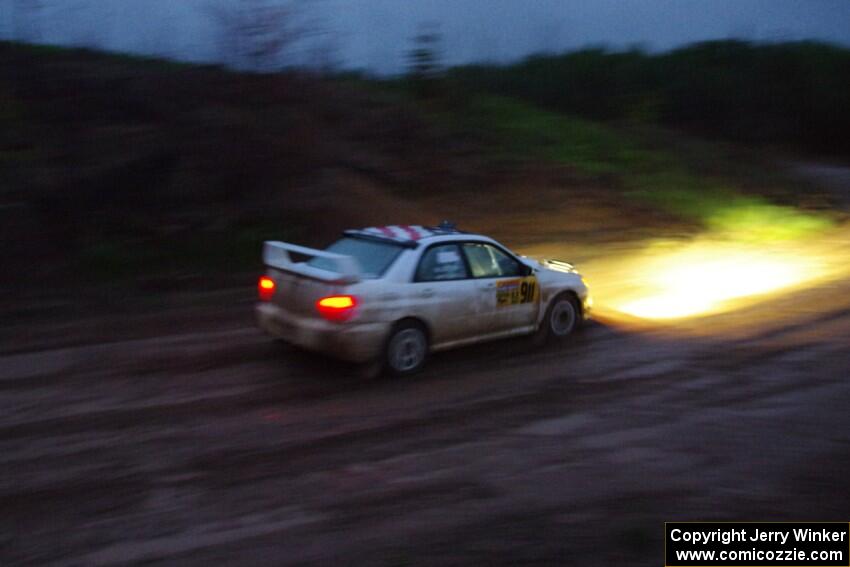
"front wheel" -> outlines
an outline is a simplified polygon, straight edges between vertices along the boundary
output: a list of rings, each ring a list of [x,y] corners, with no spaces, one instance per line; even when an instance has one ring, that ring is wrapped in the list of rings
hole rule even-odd
[[[386,368],[393,374],[397,376],[411,375],[421,369],[425,362],[428,352],[428,336],[422,325],[414,321],[406,321],[397,325],[393,330],[387,342],[385,355],[386,361]]]
[[[537,334],[540,343],[550,340],[562,340],[569,336],[579,327],[581,320],[581,313],[578,301],[571,293],[564,293],[553,299],[548,308]]]

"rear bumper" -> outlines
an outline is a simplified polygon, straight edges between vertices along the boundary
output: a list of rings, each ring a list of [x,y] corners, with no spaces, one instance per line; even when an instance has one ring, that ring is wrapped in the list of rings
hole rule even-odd
[[[353,362],[368,362],[381,355],[383,345],[390,328],[388,323],[336,323],[318,319],[301,317],[290,313],[271,303],[257,303],[256,314],[259,327],[271,336],[305,349]]]

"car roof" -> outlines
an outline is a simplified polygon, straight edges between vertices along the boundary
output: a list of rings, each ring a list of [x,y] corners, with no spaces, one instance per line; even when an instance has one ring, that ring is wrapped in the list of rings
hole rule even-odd
[[[387,241],[410,247],[416,247],[421,241],[452,240],[460,238],[489,239],[482,235],[464,232],[457,229],[450,225],[445,224],[438,227],[428,227],[421,225],[390,225],[348,230],[344,231],[344,235]]]

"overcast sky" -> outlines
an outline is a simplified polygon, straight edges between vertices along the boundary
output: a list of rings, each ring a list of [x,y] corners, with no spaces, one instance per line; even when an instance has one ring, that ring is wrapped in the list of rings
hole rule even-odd
[[[347,67],[367,68],[381,73],[403,69],[404,55],[416,30],[424,24],[436,26],[442,34],[445,59],[450,64],[484,60],[507,61],[540,51],[560,51],[588,45],[623,47],[638,45],[657,51],[700,40],[735,37],[759,40],[818,39],[850,45],[850,0],[303,0],[328,33],[324,42],[335,47],[337,58]],[[209,8],[212,3],[239,0],[41,0],[45,7],[36,23],[15,16],[14,5],[21,0],[0,0],[0,36],[7,38],[22,32],[51,43],[96,45],[110,49],[162,55],[192,60],[215,60],[220,53]]]

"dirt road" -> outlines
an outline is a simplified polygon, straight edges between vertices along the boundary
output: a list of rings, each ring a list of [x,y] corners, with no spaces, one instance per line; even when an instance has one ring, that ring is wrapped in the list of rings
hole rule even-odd
[[[597,322],[568,344],[536,350],[524,339],[436,355],[424,373],[409,381],[362,381],[349,376],[345,367],[273,344],[254,329],[248,304],[236,304],[212,318],[191,310],[169,318],[152,316],[122,322],[129,331],[100,342],[93,332],[63,342],[35,337],[0,358],[0,565],[103,565],[406,564],[661,564],[663,521],[695,519],[784,520],[847,520],[850,498],[850,281],[823,284],[798,301],[777,300],[681,326],[632,331]]]

